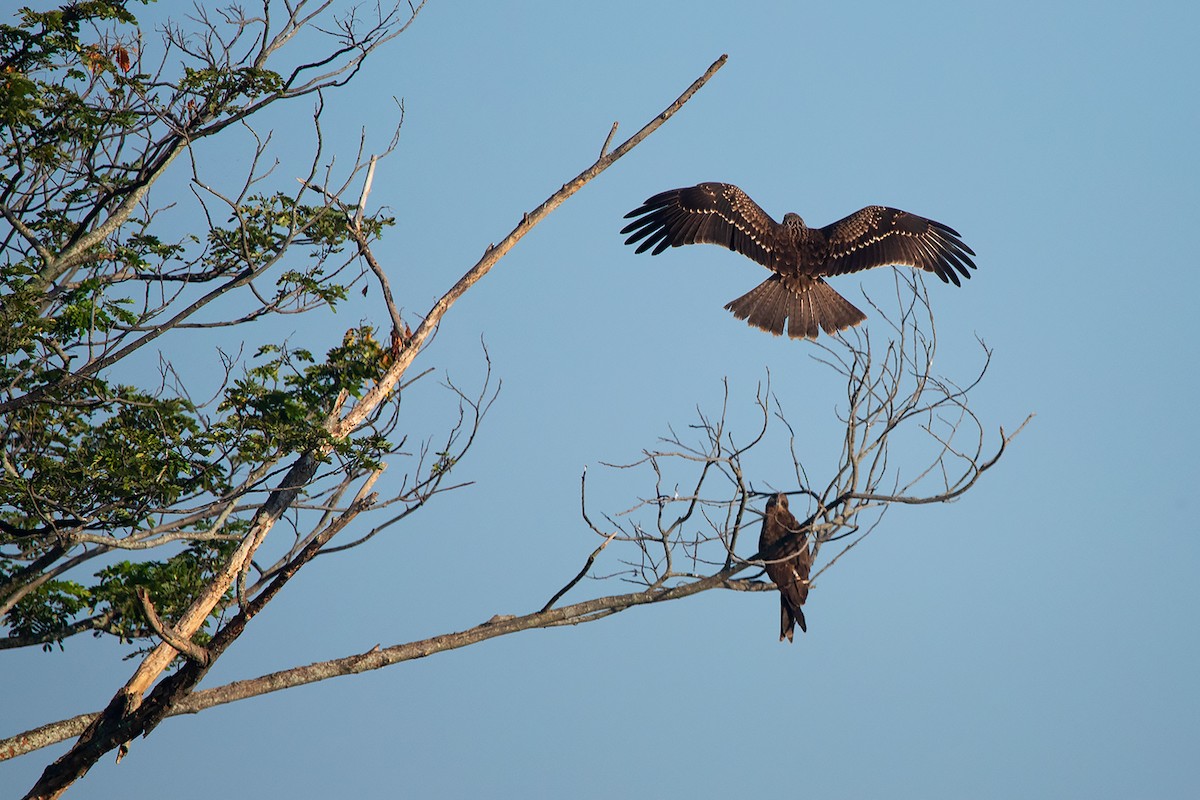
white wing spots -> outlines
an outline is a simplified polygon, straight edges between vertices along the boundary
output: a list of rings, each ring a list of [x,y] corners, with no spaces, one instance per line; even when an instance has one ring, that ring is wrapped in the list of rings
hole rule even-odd
[[[738,187],[722,183],[704,183],[690,187],[667,191],[650,198],[625,218],[634,220],[622,229],[627,244],[636,244],[638,253],[651,251],[655,256],[668,248],[698,243],[713,243],[743,254],[781,275],[793,274],[814,277],[838,275],[889,265],[905,265],[932,272],[945,281],[959,283],[958,274],[967,275],[975,266],[971,258],[974,254],[953,229],[925,218],[885,206],[869,206],[819,230],[808,228],[797,214],[788,213],[779,224]]]
[[[753,207],[748,208],[745,201],[749,198],[739,191],[735,192],[728,192],[726,196],[731,207],[736,213],[730,216],[723,215],[725,221],[751,240],[755,244],[768,253],[772,251],[770,244],[762,238],[755,229],[744,223],[755,212]]]
[[[687,209],[688,213],[705,217],[717,217],[729,227],[735,230],[765,252],[771,252],[772,248],[768,242],[763,239],[755,229],[745,224],[742,218],[736,214],[728,214],[717,208],[708,208],[704,209]]]

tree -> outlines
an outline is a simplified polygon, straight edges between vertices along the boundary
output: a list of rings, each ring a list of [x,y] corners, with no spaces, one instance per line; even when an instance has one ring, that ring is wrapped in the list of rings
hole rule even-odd
[[[419,356],[451,306],[550,212],[657,129],[722,67],[723,56],[650,123],[615,148],[613,125],[595,162],[522,218],[421,317],[404,319],[374,247],[392,220],[367,211],[375,162],[394,150],[396,137],[377,155],[360,142],[352,164],[335,168],[321,135],[324,94],[346,84],[371,56],[410,26],[424,4],[336,17],[328,5],[264,3],[258,17],[234,8],[194,19],[195,32],[167,23],[156,46],[146,43],[127,2],[92,0],[45,12],[23,10],[20,25],[0,27],[3,184],[0,211],[6,222],[0,331],[4,435],[0,501],[0,606],[10,633],[0,647],[57,647],[86,631],[130,641],[145,658],[106,708],[11,737],[0,745],[5,758],[78,735],[80,741],[46,770],[30,797],[57,797],[104,754],[152,731],[164,717],[333,676],[373,669],[525,629],[583,622],[716,588],[760,592],[771,585],[742,575],[764,563],[737,545],[743,528],[756,522],[756,480],[747,475],[746,456],[788,422],[767,381],[757,397],[762,425],[745,440],[726,428],[725,414],[700,417],[695,442],[673,434],[622,470],[646,470],[653,487],[625,513],[595,513],[581,481],[581,508],[599,541],[577,574],[530,614],[494,618],[472,629],[200,690],[206,672],[298,571],[319,554],[348,551],[462,485],[452,478],[496,396],[488,374],[475,392],[449,387],[455,421],[440,435],[411,446],[397,410]],[[897,281],[892,333],[883,343],[860,331],[821,347],[824,361],[846,379],[845,450],[828,480],[818,482],[793,448],[795,470],[785,480],[814,549],[859,534],[814,569],[814,579],[871,530],[890,504],[952,501],[998,460],[1011,435],[986,456],[982,425],[967,407],[968,390],[935,376],[932,316],[921,282]],[[381,327],[361,324],[336,335],[323,356],[279,341],[254,341],[252,353],[219,351],[223,374],[216,389],[193,390],[195,377],[163,361],[157,386],[129,385],[127,367],[156,359],[155,349],[193,332],[229,330],[250,341],[253,321],[275,314],[322,314],[368,284],[379,297]],[[315,151],[299,184],[288,187],[272,173],[269,125],[273,110],[306,99],[314,104]],[[205,142],[218,136],[231,147],[246,145],[249,167],[233,183],[204,156]],[[586,578],[606,575],[639,583],[635,590],[560,604]],[[889,456],[892,441],[912,427],[934,445],[923,462]],[[407,467],[398,492],[382,499],[373,490],[386,465]],[[190,202],[186,225],[169,210]],[[368,511],[383,519],[361,532]]]

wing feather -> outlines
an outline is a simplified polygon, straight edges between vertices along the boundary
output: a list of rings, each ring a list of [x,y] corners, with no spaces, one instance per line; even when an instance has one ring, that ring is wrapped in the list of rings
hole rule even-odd
[[[768,561],[763,567],[780,592],[781,610],[781,629],[780,640],[793,640],[793,621],[806,631],[807,627],[802,608],[809,594],[809,578],[814,557],[800,524],[786,507],[786,496],[776,495],[777,499],[769,500],[765,510],[763,526],[759,541],[760,555]],[[789,556],[779,550],[785,540],[794,534],[800,534],[792,544],[792,552]]]
[[[880,206],[869,206],[821,229],[829,248],[818,271],[821,276],[838,275],[893,264],[906,265],[934,273],[943,281],[960,285],[959,273],[968,279],[975,265],[971,257],[976,254],[960,239],[958,232],[946,225],[897,209]]]
[[[639,243],[636,252],[641,253],[653,247],[652,254],[657,255],[667,248],[697,243],[717,244],[744,255],[765,266],[773,264],[773,254],[778,248],[776,241],[779,225],[741,189],[730,184],[709,182],[686,188],[671,190],[651,197],[625,217],[634,220],[622,229],[621,234],[629,234],[625,244]]]

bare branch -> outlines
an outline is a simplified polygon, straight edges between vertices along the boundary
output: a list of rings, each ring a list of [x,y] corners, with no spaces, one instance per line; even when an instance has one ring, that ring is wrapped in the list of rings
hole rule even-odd
[[[756,432],[747,445],[737,446],[724,427],[727,394],[720,419],[710,420],[700,413],[700,444],[690,444],[675,434],[664,440],[668,449],[646,452],[641,460],[614,469],[650,468],[655,492],[618,516],[607,516],[614,528],[602,531],[589,518],[585,502],[586,470],[581,478],[581,514],[587,526],[604,540],[587,559],[583,568],[537,612],[523,615],[498,615],[467,630],[294,668],[181,696],[177,701],[160,706],[162,715],[196,713],[206,708],[328,678],[360,673],[524,630],[586,623],[644,605],[676,600],[714,589],[749,592],[774,590],[763,581],[736,578],[738,573],[767,563],[761,554],[737,558],[730,546],[741,526],[748,499],[758,494],[743,479],[743,457],[769,441],[765,428]],[[900,502],[948,502],[958,497],[995,463],[1029,419],[1009,435],[1002,430],[997,451],[986,460],[948,446],[958,423],[952,423],[950,437],[934,437],[940,444],[932,459],[939,464],[949,457],[966,461],[962,480],[947,478],[949,489],[919,496],[874,491],[887,475],[877,467],[857,469],[866,460],[882,465],[892,437],[907,424],[948,403],[961,404],[966,397],[949,382],[928,373],[929,360],[917,359],[924,372],[913,373],[907,347],[887,346],[883,360],[873,358],[869,338],[853,343],[844,339],[841,350],[822,362],[846,374],[850,406],[843,417],[849,431],[842,461],[824,495],[804,485],[787,493],[808,500],[812,510],[778,552],[790,552],[793,544],[811,536],[814,549],[859,530],[858,516]],[[603,596],[560,607],[553,605],[592,572],[600,555],[619,544],[633,547],[642,559],[631,562],[646,587],[629,593]],[[16,755],[72,736],[91,717],[85,716],[52,724],[0,741],[0,757]],[[667,465],[679,463],[703,476],[693,482],[690,496],[664,492]],[[697,508],[726,509],[728,523],[714,525],[709,532],[683,530]],[[715,571],[708,574],[671,569],[671,551],[687,547],[692,564],[712,564]],[[880,523],[878,518],[815,573],[814,578],[836,563]],[[798,478],[808,474],[797,455],[794,429],[786,425],[788,450],[794,455]],[[918,319],[904,312],[901,339],[911,342]],[[766,419],[786,420],[781,409],[769,414],[761,387],[755,398]],[[641,509],[654,513],[655,525],[643,525],[631,519]],[[662,517],[665,507],[684,502],[683,510],[669,521]],[[719,475],[728,493],[713,493],[707,485]],[[662,559],[648,559],[651,545],[666,549]],[[711,558],[700,553],[708,543],[722,548]],[[893,385],[907,376],[915,385],[907,390]]]
[[[91,767],[104,753],[151,729],[205,676],[208,666],[195,659],[188,662],[176,673],[156,684],[148,696],[142,696],[176,655],[178,649],[165,642],[152,651],[102,714],[93,720],[72,749],[45,771],[30,796],[57,796]],[[644,139],[678,111],[726,61],[724,55],[663,112],[632,137],[567,183],[531,213],[496,246],[489,247],[482,258],[435,304],[411,338],[401,344],[383,378],[340,419],[326,424],[330,442],[346,438],[372,419],[436,329],[447,310],[522,238],[554,209]],[[256,513],[243,540],[228,561],[175,624],[174,637],[190,639],[250,563],[267,534],[312,481],[324,456],[331,450],[331,443],[324,443],[298,457]],[[244,607],[215,633],[207,649],[213,661],[240,635],[248,622],[302,565],[315,556],[344,523],[376,500],[372,497],[356,500],[337,522],[315,538],[251,600],[243,591]],[[548,624],[562,624],[561,609],[546,611]],[[580,620],[614,610],[588,606]],[[314,91],[320,77],[289,91]],[[477,640],[499,634],[500,628],[468,636]],[[235,280],[247,284],[257,270],[238,275]],[[204,129],[206,134],[227,123],[223,121]],[[652,601],[648,595],[641,600],[623,601],[633,604]],[[96,361],[104,366],[112,361],[107,358]]]
[[[605,139],[599,154],[602,159],[607,153],[610,145],[618,129],[619,123],[615,121],[614,122],[608,134]]]
[[[423,321],[406,343],[388,373],[330,433],[338,439],[356,428],[366,414],[376,405],[405,372],[423,345],[440,323],[443,316],[458,299],[494,267],[504,255],[535,226],[572,195],[627,153],[674,115],[726,62],[728,56],[722,55],[666,109],[608,155],[601,158],[562,187],[534,210],[523,215],[521,222],[497,245],[489,246],[481,258],[430,310]]]
[[[576,585],[587,575],[598,556],[613,540],[617,535],[615,531],[608,535],[600,545],[590,554],[581,570],[564,586],[554,594],[542,608],[542,612],[548,611],[556,602]],[[586,469],[581,477],[581,498],[585,495]],[[585,521],[587,520],[586,513],[586,507],[581,504],[582,511]]]
[[[177,634],[175,630],[164,623],[159,617],[146,589],[138,586],[135,591],[147,620],[151,628],[158,636],[185,656],[204,665],[208,664],[211,659],[209,652],[204,648]]]

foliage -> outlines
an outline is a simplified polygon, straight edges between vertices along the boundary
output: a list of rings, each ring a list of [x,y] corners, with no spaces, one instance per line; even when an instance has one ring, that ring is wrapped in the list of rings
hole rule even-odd
[[[160,618],[174,623],[208,583],[216,570],[232,550],[231,542],[193,544],[181,553],[162,561],[156,560],[139,562],[121,561],[96,572],[97,582],[90,588],[69,580],[47,581],[15,604],[8,616],[12,636],[41,641],[44,651],[52,649],[51,642],[62,646],[64,632],[71,630],[71,620],[84,611],[92,613],[99,622],[95,627],[96,635],[111,634],[124,643],[149,638],[152,632],[136,594],[138,587],[146,587]],[[209,639],[207,632],[199,632],[194,638],[199,644]]]
[[[470,397],[447,380],[458,415],[444,435],[405,450],[410,431],[400,431],[400,396],[417,378],[407,372],[449,308],[549,213],[673,116],[726,61],[722,56],[663,112],[610,152],[615,124],[596,161],[529,212],[442,296],[412,330],[401,315],[373,246],[393,221],[365,210],[375,155],[335,171],[323,153],[321,90],[345,84],[371,52],[406,28],[421,6],[377,7],[373,21],[352,12],[326,26],[313,23],[330,5],[283,4],[285,21],[229,7],[214,21],[198,8],[197,35],[167,23],[156,63],[178,67],[146,72],[145,40],[125,2],[79,2],[52,12],[24,12],[17,26],[0,26],[1,214],[10,227],[0,241],[0,609],[9,631],[0,648],[59,645],[85,630],[116,637],[148,654],[103,712],[41,727],[36,744],[23,735],[0,742],[3,754],[79,735],[77,745],[47,768],[29,796],[56,797],[97,762],[211,690],[195,691],[215,662],[308,560],[358,546],[416,512],[437,494],[466,485],[449,482],[495,396],[487,387]],[[736,555],[757,494],[743,474],[742,455],[764,440],[772,406],[760,395],[763,427],[749,442],[736,444],[723,425],[702,419],[700,445],[678,441],[622,469],[649,468],[654,491],[621,515],[590,518],[586,496],[580,508],[600,543],[575,576],[534,613],[495,617],[473,628],[238,682],[242,697],[430,655],[532,627],[574,624],[716,588],[762,591],[770,586],[737,574],[763,566],[761,558]],[[857,532],[866,517],[892,503],[948,502],[968,490],[999,456],[983,459],[982,427],[966,407],[966,390],[930,378],[934,342],[915,323],[918,293],[893,325],[900,334],[882,353],[865,340],[840,339],[828,362],[848,379],[845,453],[825,488],[813,486],[793,450],[799,494],[810,499],[810,514],[792,535],[816,548]],[[252,126],[265,107],[314,94],[314,156],[299,188],[273,185],[268,143]],[[221,328],[244,337],[233,355],[215,347],[224,375],[197,401],[164,353],[195,350],[200,335]],[[324,354],[263,335],[251,323],[274,314],[316,314]],[[899,427],[919,427],[936,443],[933,456],[917,476],[889,465],[888,438]],[[333,328],[334,313],[373,273],[391,329],[363,323]],[[587,576],[642,583],[635,591],[558,605]],[[183,213],[150,193],[168,172],[186,170],[192,205]],[[388,518],[346,545],[329,543],[362,513],[388,508]],[[663,475],[675,463],[698,472],[691,493],[667,492]],[[249,163],[239,185],[228,173],[228,151],[241,131]],[[390,482],[400,490],[382,500],[374,488],[383,469],[399,462],[409,468]],[[301,41],[301,62],[287,70],[272,70],[279,50]],[[198,143],[222,135],[221,159],[208,171]],[[620,564],[616,572],[595,572],[608,545]],[[942,476],[926,494],[906,495],[933,473]],[[219,687],[203,703],[229,702],[229,687]],[[312,51],[315,34],[331,37],[323,54]],[[979,433],[975,449],[953,442]]]
[[[157,45],[141,28],[129,2],[95,0],[44,11],[23,8],[15,25],[0,25],[0,210],[8,227],[0,239],[0,398],[3,468],[0,478],[0,612],[8,629],[0,647],[56,645],[88,629],[136,644],[152,637],[133,589],[145,586],[162,619],[169,623],[191,602],[250,524],[255,505],[248,500],[282,459],[314,452],[337,469],[303,487],[307,496],[338,498],[346,481],[374,469],[399,448],[391,439],[398,391],[353,436],[330,437],[325,423],[379,380],[394,357],[394,346],[378,342],[373,325],[355,324],[320,357],[284,342],[259,341],[250,360],[220,355],[225,377],[212,400],[197,403],[161,352],[208,330],[238,326],[272,314],[334,312],[363,273],[361,254],[393,221],[340,200],[364,165],[353,164],[343,185],[317,188],[316,170],[299,190],[270,189],[257,168],[269,137],[245,139],[251,165],[242,184],[230,187],[223,169],[207,181],[193,148],[206,137],[221,134],[236,146],[229,123],[247,121],[272,103],[309,96],[353,73],[367,52],[403,28],[398,17],[382,15],[371,24],[352,18],[333,37],[332,54],[279,73],[268,64],[292,36],[231,8],[193,34],[167,23]],[[196,202],[187,214],[152,199],[151,189],[176,166],[190,167]],[[172,541],[186,545],[173,556],[154,554]],[[453,460],[424,465],[444,472]],[[174,74],[146,64],[176,65]]]

